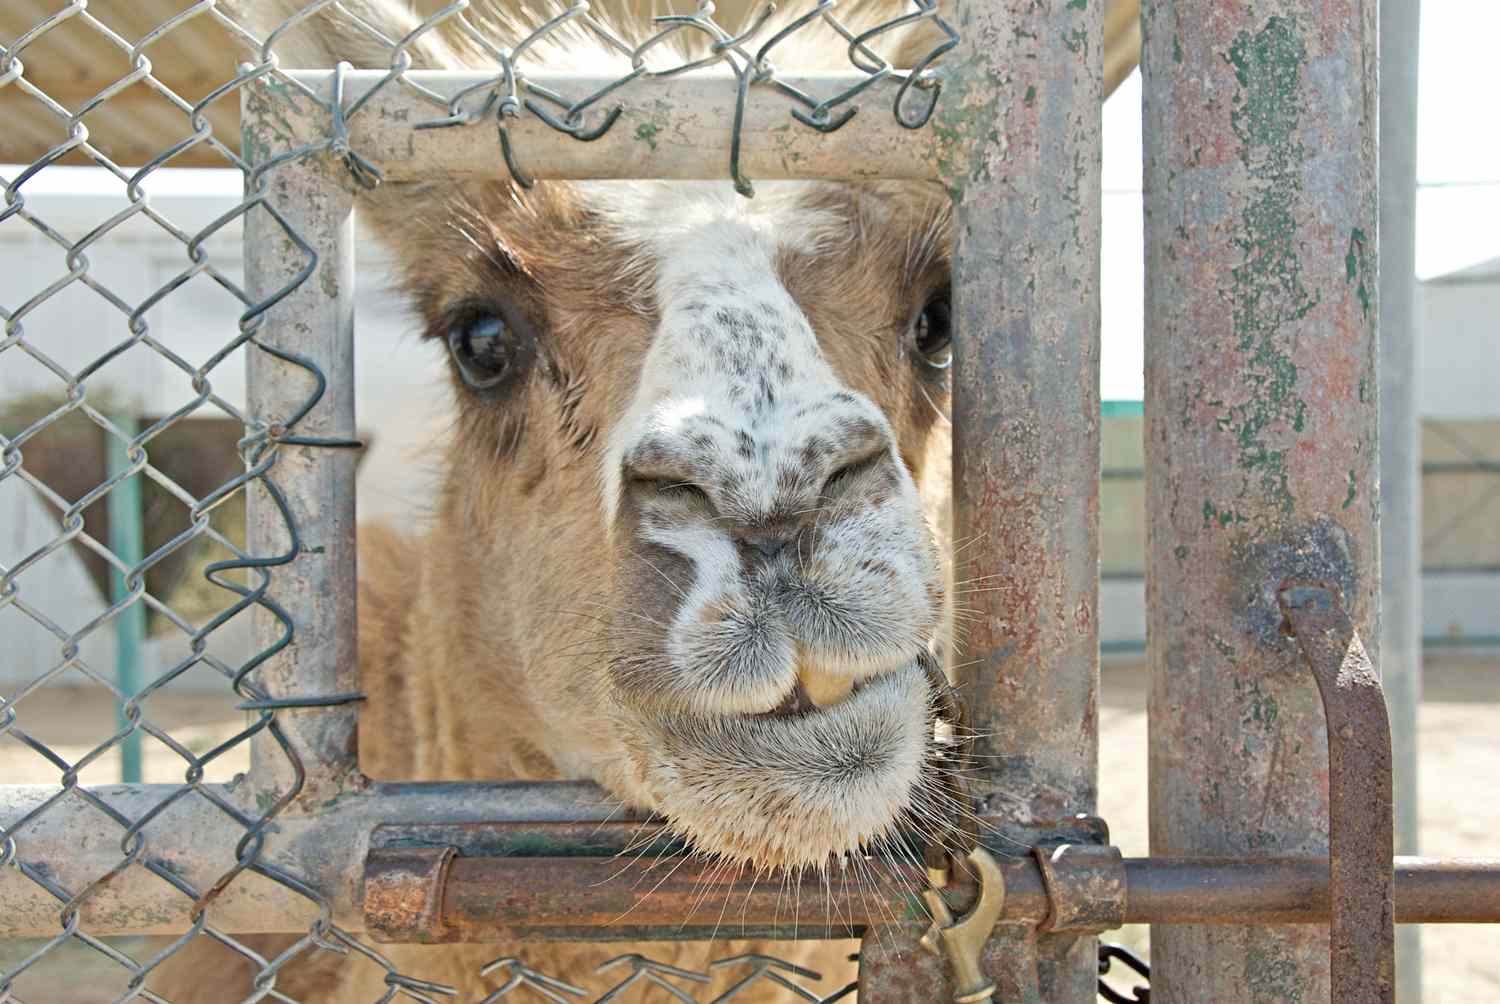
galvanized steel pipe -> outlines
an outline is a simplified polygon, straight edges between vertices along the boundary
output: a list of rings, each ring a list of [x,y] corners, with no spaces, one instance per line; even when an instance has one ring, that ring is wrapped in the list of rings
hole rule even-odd
[[[727,179],[738,89],[737,77],[719,68],[627,85],[601,101],[589,122],[618,107],[619,119],[601,137],[585,143],[555,129],[527,111],[506,122],[523,171],[537,178],[569,180],[636,179]],[[750,88],[740,131],[741,169],[752,179],[937,179],[940,156],[960,154],[941,130],[903,128],[890,110],[899,86],[893,79],[871,85],[859,98],[860,112],[836,131],[823,133],[791,118],[792,101],[768,88]],[[389,181],[422,181],[437,175],[468,174],[504,177],[495,114],[461,127],[419,129],[415,126],[444,118],[447,110],[401,84],[391,84],[348,119],[350,147],[380,167]],[[277,149],[324,141],[329,133],[330,111],[297,91],[280,86]],[[404,78],[446,98],[495,79],[493,72],[412,70]],[[869,80],[864,73],[853,71],[778,76],[787,84],[822,99]],[[540,87],[579,98],[617,81],[617,74],[580,75],[537,72],[526,77]],[[388,77],[383,71],[355,70],[344,75],[345,107],[352,106]],[[295,78],[325,99],[332,93],[333,72],[324,70],[296,70]]]
[[[354,438],[354,226],[352,185],[342,163],[319,156],[290,162],[264,174],[264,204],[246,214],[244,235],[246,286],[254,302],[270,300],[291,283],[297,284],[265,313],[254,343],[303,359],[296,363],[254,347],[247,354],[248,412],[277,424],[268,430],[272,439],[348,441]],[[248,491],[247,522],[249,553],[260,556],[295,554],[288,563],[272,569],[267,595],[296,625],[289,642],[248,677],[274,698],[331,698],[357,691],[354,450],[292,442],[274,444],[273,465],[265,475],[284,495],[292,517],[291,532],[276,500],[258,483]],[[277,797],[301,784],[301,797],[321,801],[340,788],[342,778],[355,768],[356,709],[354,703],[279,710],[275,726],[292,752],[268,728],[252,737],[252,777],[257,787]],[[288,628],[264,609],[254,610],[255,650],[266,651],[280,644]],[[270,101],[264,115],[247,114],[247,140],[274,120],[276,95],[256,92],[247,97],[247,113]],[[289,428],[282,428],[316,395],[314,408]],[[318,396],[319,372],[326,382]]]
[[[956,600],[965,630],[957,650],[958,681],[976,731],[981,776],[974,782],[982,813],[1000,816],[1025,840],[1046,837],[1073,816],[1094,811],[1097,781],[1099,390],[1100,113],[1103,5],[974,0],[960,5],[957,27],[962,37],[935,127],[968,152],[966,163],[945,167],[944,180],[955,197],[954,305],[957,322],[953,393],[955,535],[960,559]],[[1093,939],[1042,935],[1035,940],[1044,1001],[1093,1001],[1096,959]],[[1019,963],[1000,945],[992,962],[1000,968]]]

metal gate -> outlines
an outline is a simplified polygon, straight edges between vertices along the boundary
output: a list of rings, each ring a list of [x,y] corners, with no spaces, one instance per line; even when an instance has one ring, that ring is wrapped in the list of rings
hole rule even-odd
[[[371,781],[358,772],[354,594],[353,225],[362,187],[411,183],[435,172],[539,178],[730,178],[748,196],[756,179],[915,179],[943,184],[955,204],[954,487],[966,576],[1000,584],[977,595],[958,684],[980,736],[975,808],[1036,849],[1030,858],[979,863],[897,921],[870,907],[930,878],[909,864],[887,862],[888,886],[847,892],[832,910],[863,943],[858,992],[865,1004],[946,997],[1058,1002],[1094,999],[1098,934],[1123,923],[1152,922],[1156,1000],[1391,1000],[1391,922],[1498,920],[1496,863],[1391,860],[1389,731],[1370,658],[1377,616],[1375,0],[1323,5],[1147,0],[1142,17],[1147,152],[1147,377],[1153,858],[1123,860],[1096,817],[1097,693],[1099,132],[1104,18],[1101,0],[954,0],[953,12],[916,0],[906,18],[944,23],[948,39],[916,67],[891,68],[864,44],[897,22],[856,37],[826,0],[791,28],[842,34],[852,63],[844,74],[801,77],[772,70],[777,36],[730,35],[706,4],[661,29],[707,33],[727,74],[707,80],[640,68],[646,50],[612,40],[638,69],[625,78],[552,75],[469,27],[457,0],[400,38],[371,37],[390,51],[389,70],[282,69],[274,33],[256,38],[209,0],[191,4],[141,38],[122,38],[75,0],[0,50],[0,82],[47,106],[67,136],[7,183],[1,217],[35,226],[66,252],[68,275],[5,311],[0,361],[22,355],[52,370],[66,394],[57,408],[4,440],[0,477],[21,479],[59,513],[58,534],[0,572],[0,604],[56,637],[56,666],[0,705],[0,731],[56,766],[56,786],[0,786],[0,936],[49,939],[0,979],[0,1001],[16,1000],[15,979],[64,943],[84,944],[131,974],[123,999],[160,1000],[145,988],[162,955],[137,957],[104,939],[121,933],[213,938],[255,961],[261,997],[303,952],[351,950],[388,969],[386,998],[434,999],[443,989],[386,964],[374,942],[702,936],[729,901],[749,932],[792,938],[773,897],[689,863],[651,890],[617,877],[624,832],[597,791],[574,784],[402,784]],[[193,399],[145,429],[124,429],[88,400],[88,378],[128,348],[167,353],[144,318],[153,305],[203,275],[244,303],[239,331],[208,361],[173,360],[193,385]],[[207,573],[239,599],[207,623],[180,622],[194,653],[167,674],[127,693],[80,656],[80,642],[136,607],[166,611],[144,582],[152,565],[204,535],[235,553]],[[26,697],[68,672],[114,690],[125,718],[84,760],[68,761],[26,732]],[[205,495],[191,495],[150,464],[151,440],[204,407],[244,422],[243,473]],[[70,19],[80,19],[128,56],[130,72],[83,103],[64,107],[31,80],[27,50]],[[27,182],[65,156],[98,163],[130,183],[129,206],[76,240],[26,208]],[[195,753],[152,724],[149,699],[195,665],[215,670],[254,719],[227,744]],[[136,183],[156,169],[209,151],[245,172],[245,201],[204,230],[188,233],[157,212]],[[85,531],[82,511],[140,473],[175,494],[190,525],[153,554],[122,556]],[[126,461],[83,499],[63,498],[26,470],[27,442],[71,414],[83,414],[125,448]],[[86,115],[132,86],[149,88],[188,119],[192,133],[134,172],[90,144]],[[200,100],[187,102],[153,75],[149,46],[197,18],[213,19],[260,54]],[[89,271],[88,249],[137,216],[168,229],[187,252],[181,275],[140,302],[123,299]],[[61,288],[78,282],[115,304],[126,323],[118,349],[78,370],[55,363],[27,317]],[[125,584],[108,610],[78,627],[28,601],[27,572],[70,543],[102,555]],[[145,733],[183,759],[183,784],[85,787],[82,766]],[[490,48],[498,71],[412,71],[409,47],[447,20]],[[255,617],[259,655],[233,666],[209,652],[211,634],[240,614]],[[564,1001],[569,978],[500,959],[495,998],[525,988]],[[241,289],[202,246],[232,219],[243,219],[247,281]],[[243,411],[214,393],[214,367],[235,351],[248,354],[250,399]],[[632,957],[618,972],[691,1001],[693,978]],[[770,959],[746,959],[744,985],[768,979],[811,1001],[848,995],[792,987],[802,976]],[[239,495],[249,500],[249,542],[242,549],[213,529],[213,509]],[[203,766],[243,743],[251,746],[250,774],[229,785],[203,782]],[[211,106],[237,99],[245,142],[237,152],[212,131]],[[272,930],[304,934],[276,959],[256,957],[236,936]],[[542,28],[596,26],[579,2]],[[324,0],[293,18],[353,13]],[[930,954],[916,949],[937,916]],[[599,926],[628,911],[630,928]]]

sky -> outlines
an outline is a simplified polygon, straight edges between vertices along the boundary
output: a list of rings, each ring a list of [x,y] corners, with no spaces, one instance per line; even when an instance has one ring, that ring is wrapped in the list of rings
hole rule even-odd
[[[1500,37],[1500,0],[1422,0],[1419,64],[1418,180],[1416,269],[1418,278],[1427,279],[1500,257],[1500,76],[1494,71],[1495,43]],[[1101,295],[1104,321],[1101,360],[1101,396],[1106,400],[1138,401],[1142,393],[1143,265],[1142,261],[1140,75],[1135,73],[1106,104],[1103,113],[1103,217]],[[147,188],[177,194],[232,195],[240,191],[239,173],[230,170],[167,170],[156,172]],[[98,170],[50,168],[27,183],[30,191],[120,191],[119,182]],[[0,166],[0,176],[15,178],[18,169]]]

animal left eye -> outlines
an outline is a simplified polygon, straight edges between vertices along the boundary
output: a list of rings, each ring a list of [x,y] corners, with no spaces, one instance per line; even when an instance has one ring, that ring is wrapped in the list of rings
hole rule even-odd
[[[951,342],[951,302],[949,293],[945,292],[929,300],[913,324],[915,346],[924,363],[936,369],[947,369],[951,364],[952,359]]]
[[[466,383],[475,390],[489,390],[501,384],[511,373],[518,361],[516,341],[504,319],[494,314],[482,314],[454,325],[449,330],[447,339],[450,351]]]

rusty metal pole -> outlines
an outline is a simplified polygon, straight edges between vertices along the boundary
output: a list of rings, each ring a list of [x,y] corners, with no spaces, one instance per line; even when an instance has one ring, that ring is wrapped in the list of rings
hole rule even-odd
[[[273,438],[294,437],[275,448],[274,465],[266,475],[284,494],[297,530],[297,557],[271,570],[268,595],[294,623],[290,642],[249,676],[274,698],[338,700],[356,691],[354,450],[324,445],[297,445],[296,438],[332,443],[354,437],[353,321],[354,261],[353,181],[340,161],[319,152],[266,170],[265,204],[249,211],[245,221],[245,263],[248,292],[257,303],[298,282],[265,316],[255,342],[306,361],[295,362],[258,348],[248,350],[247,388],[251,415],[268,424]],[[252,738],[252,781],[260,793],[285,794],[301,775],[301,795],[316,803],[329,797],[355,767],[355,703],[277,710],[277,736],[265,729]],[[299,145],[286,126],[290,118],[319,114],[315,104],[289,90],[273,90],[263,81],[246,87],[243,110],[245,144],[263,160]],[[256,556],[283,555],[294,545],[283,514],[271,495],[257,484],[248,493],[249,550]],[[258,652],[280,645],[286,627],[266,611],[256,610],[255,637]],[[318,392],[316,368],[327,382],[315,406],[291,427],[284,428]]]
[[[1097,763],[1097,563],[1098,559],[1100,122],[1103,3],[1036,3],[1026,0],[975,0],[958,5],[961,42],[935,122],[950,151],[943,178],[955,198],[954,303],[957,317],[953,401],[956,538],[961,542],[958,599],[967,633],[958,644],[957,678],[979,737],[977,752],[984,769],[974,785],[984,813],[1007,818],[1009,836],[1027,842],[1044,841],[1095,808]],[[1034,940],[1041,1001],[1094,1001],[1097,954],[1094,937],[1041,933]],[[1028,966],[1031,932],[1012,932],[992,943],[990,975],[1003,987]]]
[[[1378,631],[1376,288],[1376,0],[1310,7],[1294,0],[1232,5],[1203,0],[1151,0],[1143,6],[1147,292],[1146,391],[1147,437],[1151,850],[1162,856],[1322,854],[1327,850],[1326,736],[1317,688],[1298,664],[1297,645],[1279,631],[1278,586],[1292,577],[1331,581],[1341,589],[1353,624],[1373,648]],[[1329,993],[1328,931],[1316,928],[1180,926],[1152,929],[1153,998],[1168,1002],[1327,1001]]]
[[[1296,639],[1304,662],[1318,685],[1325,714],[1328,747],[1329,831],[1329,883],[1332,996],[1342,1004],[1395,1004],[1392,748],[1389,719],[1379,678],[1340,600],[1338,590],[1327,583],[1292,582],[1285,584],[1278,594],[1288,630]]]

